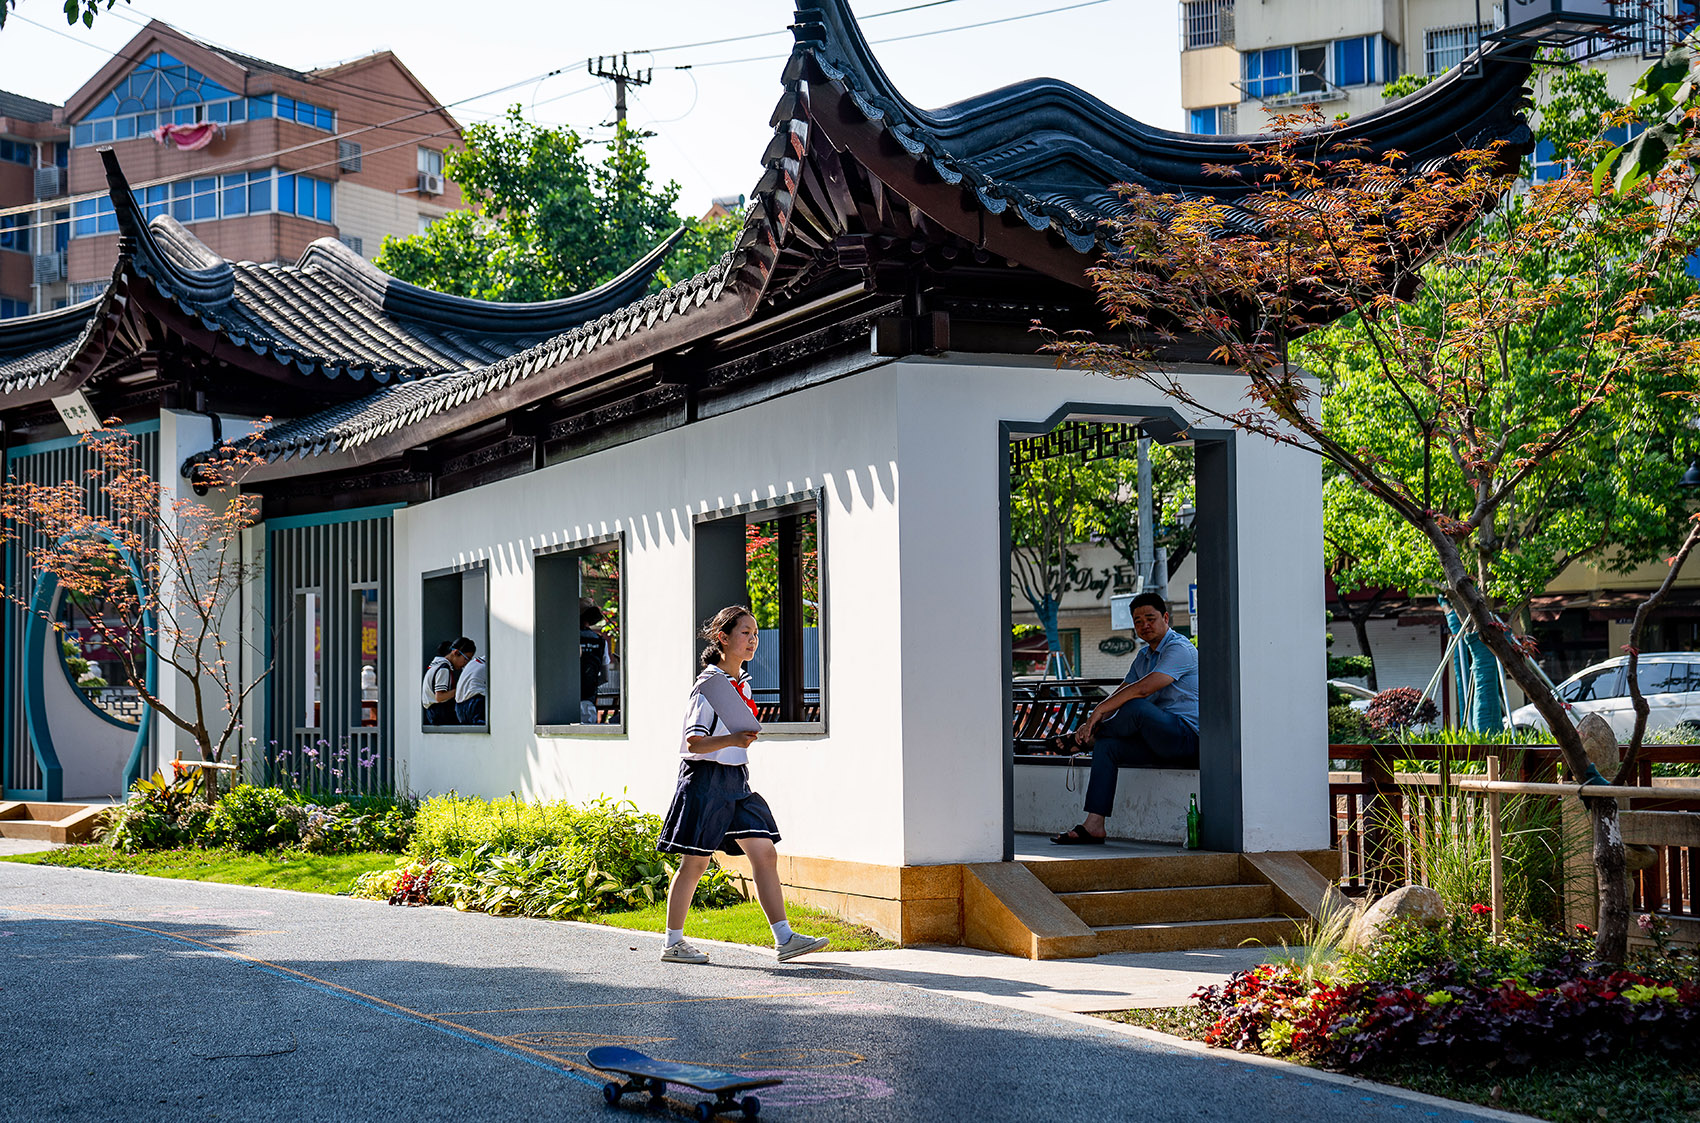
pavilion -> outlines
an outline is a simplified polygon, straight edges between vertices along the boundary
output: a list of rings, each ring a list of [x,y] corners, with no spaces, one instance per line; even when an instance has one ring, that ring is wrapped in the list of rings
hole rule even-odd
[[[697,624],[723,604],[744,600],[746,535],[772,535],[778,560],[769,723],[751,770],[781,819],[788,882],[905,942],[1011,943],[987,930],[1025,913],[1019,875],[1001,876],[1032,798],[1011,741],[1008,486],[1011,441],[1125,425],[1196,450],[1202,711],[1200,770],[1122,786],[1156,793],[1111,822],[1136,838],[1173,839],[1186,792],[1199,792],[1206,849],[1226,855],[1294,855],[1327,870],[1331,843],[1324,744],[1320,471],[1307,454],[1195,422],[1148,388],[1056,369],[1028,327],[1103,328],[1085,272],[1105,251],[1102,221],[1118,212],[1117,183],[1232,200],[1247,191],[1206,168],[1249,160],[1259,138],[1186,136],[1144,126],[1061,80],[1037,79],[924,112],[888,81],[843,0],[800,0],[772,133],[736,249],[707,272],[651,293],[667,244],[593,292],[539,305],[499,305],[434,294],[389,278],[329,238],[289,265],[224,261],[168,216],[146,220],[110,152],[107,171],[123,244],[110,287],[96,302],[0,325],[0,436],[14,475],[57,482],[84,464],[55,404],[73,396],[131,429],[172,494],[189,494],[200,466],[258,417],[266,463],[243,484],[264,501],[247,549],[265,570],[243,611],[255,672],[275,668],[245,718],[263,753],[322,740],[376,755],[368,782],[418,791],[581,799],[625,792],[646,810],[662,811],[674,784],[681,704],[695,670]],[[93,717],[13,610],[6,626],[8,688],[0,728],[5,799],[110,795],[179,751],[170,730]],[[1509,52],[1336,129],[1339,136],[1432,168],[1463,149],[1505,141],[1508,160],[1528,150],[1527,53]],[[491,662],[488,726],[424,727],[416,701],[425,657],[454,634],[472,635]],[[620,662],[595,724],[581,723],[576,639],[579,599],[593,588],[618,609]],[[1233,410],[1244,383],[1179,339],[1173,368],[1198,398]],[[25,559],[12,551],[6,580],[27,583]],[[1082,954],[1065,940],[1032,954]]]

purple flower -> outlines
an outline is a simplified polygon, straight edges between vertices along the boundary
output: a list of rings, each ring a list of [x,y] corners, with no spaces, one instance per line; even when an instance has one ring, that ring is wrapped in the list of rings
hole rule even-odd
[[[1643,914],[1638,917],[1637,922],[1638,927],[1645,931],[1650,931],[1654,928],[1655,922],[1654,917],[1650,914]]]

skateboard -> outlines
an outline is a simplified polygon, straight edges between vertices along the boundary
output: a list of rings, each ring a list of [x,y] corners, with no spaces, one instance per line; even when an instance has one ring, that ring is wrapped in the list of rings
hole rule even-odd
[[[609,1081],[602,1090],[608,1105],[617,1105],[625,1094],[648,1092],[651,1106],[659,1106],[669,1083],[716,1095],[716,1100],[698,1102],[693,1113],[700,1123],[706,1123],[718,1114],[740,1111],[746,1120],[756,1120],[761,1104],[755,1095],[737,1096],[742,1091],[781,1084],[783,1080],[776,1077],[750,1077],[719,1069],[655,1059],[631,1049],[617,1046],[603,1046],[590,1049],[586,1058],[595,1068],[629,1077],[625,1082]]]

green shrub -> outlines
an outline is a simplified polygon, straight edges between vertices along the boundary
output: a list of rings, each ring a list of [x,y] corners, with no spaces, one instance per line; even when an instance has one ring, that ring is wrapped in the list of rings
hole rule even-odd
[[[657,850],[662,823],[658,816],[641,812],[632,801],[603,796],[579,808],[563,802],[529,804],[513,799],[490,801],[451,794],[425,801],[418,809],[411,852],[415,861],[400,870],[362,877],[353,888],[354,895],[394,900],[399,883],[426,885],[429,902],[478,911],[568,919],[644,906],[663,900],[678,860]],[[692,903],[702,907],[730,904],[742,898],[729,871],[714,863],[700,881]]]
[[[1348,705],[1333,705],[1327,709],[1329,744],[1369,744],[1375,739],[1367,721],[1361,712]]]
[[[1484,905],[1450,913],[1446,922],[1433,928],[1409,923],[1395,923],[1373,946],[1342,953],[1335,968],[1342,982],[1389,983],[1438,987],[1465,984],[1481,980],[1523,979],[1571,961],[1583,962],[1592,957],[1592,938],[1586,932],[1508,918],[1502,939],[1493,939]]]
[[[425,860],[466,854],[486,845],[503,852],[525,852],[564,844],[572,839],[576,810],[564,800],[547,803],[531,803],[512,798],[493,801],[452,792],[422,802],[416,815],[410,853]]]
[[[135,781],[125,802],[106,813],[99,838],[113,848],[128,852],[175,847],[191,843],[203,833],[213,809],[203,796],[201,769],[189,770],[170,782],[157,770],[151,778]]]
[[[412,820],[405,806],[373,807],[362,812],[346,801],[332,805],[292,804],[284,811],[299,838],[301,849],[310,853],[329,854],[366,850],[400,852],[411,836]]]
[[[241,783],[221,797],[213,811],[203,840],[211,845],[228,847],[243,851],[258,852],[292,844],[301,840],[300,821],[292,812],[299,806],[280,789]]]

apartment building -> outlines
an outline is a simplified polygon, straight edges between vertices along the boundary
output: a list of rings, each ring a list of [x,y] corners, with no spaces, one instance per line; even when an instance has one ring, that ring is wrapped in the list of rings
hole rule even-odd
[[[0,320],[21,316],[39,309],[50,309],[64,299],[65,252],[69,230],[54,227],[55,218],[63,209],[69,148],[67,131],[55,121],[59,106],[0,90]]]
[[[1257,132],[1265,127],[1271,113],[1315,103],[1329,116],[1358,116],[1381,106],[1383,86],[1405,73],[1436,76],[1460,64],[1486,34],[1505,25],[1504,8],[1490,0],[1241,0],[1182,0],[1179,6],[1182,99],[1188,132],[1216,135]],[[1621,97],[1652,59],[1663,53],[1673,29],[1693,25],[1694,0],[1628,0],[1614,9],[1637,22],[1619,35],[1578,45],[1571,53],[1588,65],[1605,69],[1612,92]]]
[[[385,235],[409,236],[462,203],[458,187],[443,176],[443,150],[461,140],[460,126],[392,52],[382,51],[331,67],[300,71],[203,43],[154,20],[59,107],[0,94],[0,212],[31,202],[33,214],[0,216],[0,250],[16,248],[19,261],[0,251],[0,317],[45,311],[93,298],[105,289],[118,256],[118,227],[98,149],[114,148],[146,217],[168,214],[191,228],[214,252],[234,260],[293,263],[314,240],[335,236],[365,258],[375,255]],[[29,229],[8,239],[6,222]]]

